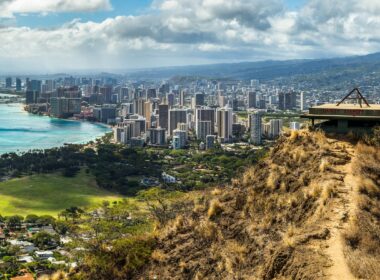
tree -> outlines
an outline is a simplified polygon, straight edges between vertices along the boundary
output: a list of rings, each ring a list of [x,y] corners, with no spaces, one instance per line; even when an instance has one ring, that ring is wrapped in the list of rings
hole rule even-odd
[[[16,216],[11,216],[6,218],[6,222],[7,226],[8,227],[13,230],[18,229],[21,227],[21,224],[24,218],[23,217],[19,215],[14,215]]]
[[[40,216],[37,220],[36,223],[39,225],[50,225],[54,224],[55,220],[55,218],[49,215],[42,215],[44,216]]]
[[[84,210],[78,207],[71,207],[67,209],[66,209],[59,214],[58,216],[60,217],[64,217],[66,221],[69,217],[70,218],[74,221],[74,220],[79,219],[84,212]]]
[[[17,258],[13,256],[6,256],[2,259],[4,263],[4,272],[6,272],[8,274],[14,275],[18,272],[19,266]]]
[[[30,223],[35,224],[39,218],[37,215],[31,214],[26,216],[24,221],[27,223]]]
[[[59,236],[55,235],[52,235],[44,231],[42,231],[35,234],[32,239],[33,244],[37,247],[41,249],[45,249],[50,248],[55,245],[59,243]]]
[[[65,221],[62,221],[58,220],[54,222],[54,228],[58,233],[62,235],[66,234],[69,230],[70,229],[70,225],[69,222]]]
[[[110,243],[111,251],[108,246],[91,243],[89,243],[83,259],[83,263],[78,268],[79,272],[71,275],[70,279],[78,280],[81,279],[112,279],[117,280],[130,279],[133,274],[149,261],[155,242],[151,236],[132,236],[134,237],[122,238],[115,240]]]

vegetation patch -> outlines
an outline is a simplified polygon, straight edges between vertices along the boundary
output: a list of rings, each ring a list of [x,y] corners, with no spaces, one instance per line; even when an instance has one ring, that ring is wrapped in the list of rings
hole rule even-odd
[[[29,214],[58,216],[56,215],[65,209],[74,206],[85,208],[94,208],[99,206],[102,201],[106,200],[110,201],[121,200],[120,196],[109,192],[98,187],[94,178],[90,175],[80,171],[75,177],[65,177],[60,174],[48,174],[34,175],[21,178],[12,179],[8,181],[0,183],[0,214],[4,216],[19,214],[25,216]]]

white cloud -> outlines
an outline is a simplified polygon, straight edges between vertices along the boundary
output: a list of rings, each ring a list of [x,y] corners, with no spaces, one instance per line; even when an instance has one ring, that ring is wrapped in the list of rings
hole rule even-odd
[[[111,5],[109,0],[0,0],[0,17],[7,18],[12,18],[16,14],[40,13],[43,14],[61,12],[82,12],[111,9]]]
[[[0,65],[10,60],[22,63],[29,61],[31,65],[43,62],[41,67],[52,66],[70,68],[85,67],[131,67],[188,64],[224,61],[271,59],[302,58],[369,53],[380,50],[380,2],[368,0],[357,1],[319,0],[311,0],[297,11],[288,11],[279,0],[155,0],[152,13],[136,16],[121,16],[107,19],[101,22],[83,22],[75,20],[56,29],[38,29],[23,27],[10,27],[0,28],[0,37],[2,41],[0,48]],[[20,7],[9,10],[11,15],[20,12],[40,12],[108,8],[110,2],[101,0],[75,1],[62,0],[58,1],[46,0],[42,6],[26,4],[23,11]],[[35,0],[0,0],[0,6],[21,1],[33,2]]]

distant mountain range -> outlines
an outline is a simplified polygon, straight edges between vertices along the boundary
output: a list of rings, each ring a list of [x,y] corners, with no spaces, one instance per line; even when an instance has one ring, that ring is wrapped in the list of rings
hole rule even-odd
[[[363,56],[356,56],[337,58],[276,61],[246,62],[240,63],[187,66],[156,68],[140,70],[133,70],[128,72],[127,76],[131,78],[154,79],[164,79],[171,78],[175,76],[193,76],[220,79],[238,79],[247,80],[252,79],[267,80],[271,80],[282,77],[284,78],[293,76],[314,75],[320,75],[318,74],[344,76],[349,79],[364,74],[368,74],[380,71],[380,52]]]

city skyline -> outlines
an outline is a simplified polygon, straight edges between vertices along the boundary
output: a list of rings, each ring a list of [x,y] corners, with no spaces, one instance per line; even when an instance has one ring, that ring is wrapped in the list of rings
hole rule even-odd
[[[266,2],[255,0],[244,1],[176,0],[135,1],[109,0],[74,1],[70,0],[52,1],[42,1],[8,0],[0,2],[0,34],[2,41],[0,56],[0,64],[1,72],[13,73],[18,72],[45,73],[69,71],[148,68],[152,67],[220,63],[274,59],[317,58],[365,54],[380,51],[379,40],[380,21],[377,16],[380,4],[369,0],[363,1],[359,4],[352,0],[342,3],[337,1],[315,0],[304,1],[300,0],[271,0]]]

